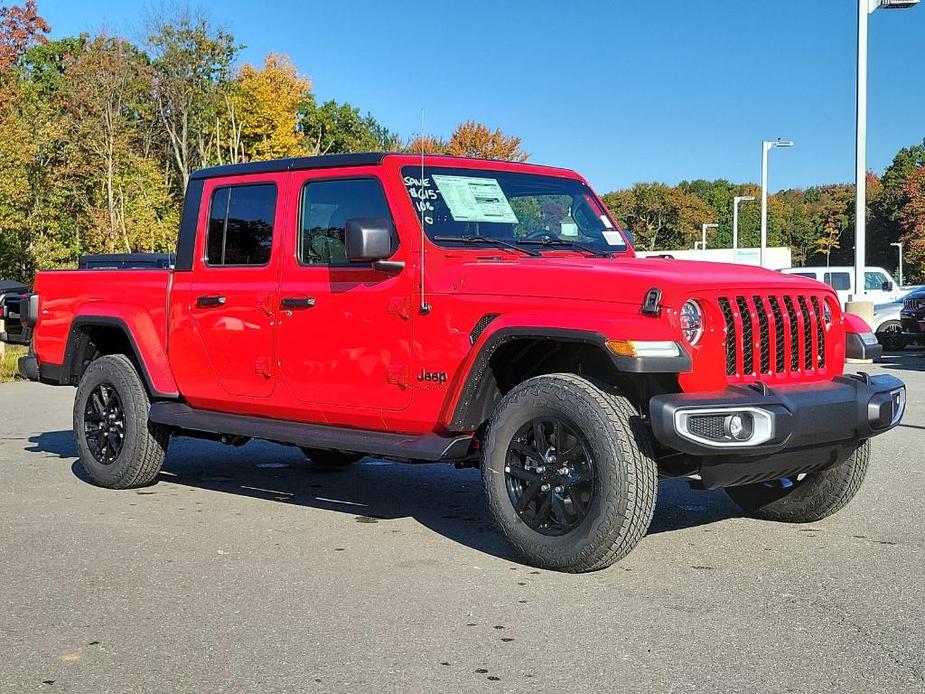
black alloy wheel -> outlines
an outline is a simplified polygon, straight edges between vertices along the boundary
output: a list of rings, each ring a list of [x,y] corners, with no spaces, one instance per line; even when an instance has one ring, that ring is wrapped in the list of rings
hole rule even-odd
[[[531,420],[519,429],[509,444],[504,471],[507,491],[516,513],[525,524],[538,533],[549,536],[563,536],[578,527],[586,517],[595,492],[594,464],[588,443],[578,427],[564,417],[547,416]]]
[[[121,399],[115,389],[109,384],[101,383],[92,392],[86,403],[84,414],[84,434],[89,451],[97,462],[104,465],[110,465],[117,460],[122,451],[125,440],[125,414]]]

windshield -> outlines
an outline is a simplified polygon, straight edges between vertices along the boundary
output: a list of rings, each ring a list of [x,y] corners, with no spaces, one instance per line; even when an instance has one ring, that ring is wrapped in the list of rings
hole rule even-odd
[[[615,228],[588,187],[574,179],[531,174],[443,167],[424,167],[423,175],[420,167],[409,166],[402,169],[404,183],[419,215],[423,214],[425,231],[430,239],[442,245],[477,237],[540,247],[545,243],[557,250],[568,250],[571,243],[602,253],[626,251],[627,245],[621,232]]]

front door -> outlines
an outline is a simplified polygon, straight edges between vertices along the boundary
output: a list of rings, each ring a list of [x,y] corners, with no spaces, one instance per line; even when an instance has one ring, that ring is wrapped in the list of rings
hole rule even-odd
[[[410,267],[393,274],[374,269],[371,263],[351,263],[346,259],[344,239],[345,223],[352,218],[383,218],[394,220],[376,169],[352,168],[341,171],[303,171],[292,174],[292,197],[298,195],[299,205],[293,212],[291,251],[286,253],[281,273],[278,343],[280,374],[297,401],[321,405],[329,422],[339,422],[338,411],[343,412],[345,422],[365,420],[349,418],[349,410],[365,410],[372,419],[376,411],[405,409],[411,401],[410,376],[412,325]],[[399,248],[394,258],[404,258],[404,249]]]
[[[205,182],[203,205],[207,207],[204,229],[200,229],[192,271],[174,285],[174,306],[181,302],[186,317],[172,334],[171,357],[180,373],[186,372],[184,364],[196,365],[201,375],[189,379],[184,391],[191,402],[207,407],[254,398],[266,398],[274,392],[274,325],[277,307],[278,259],[282,254],[275,248],[274,235],[280,227],[278,220],[285,213],[278,201],[283,198],[276,183],[268,178],[250,176],[243,179],[217,179]],[[211,378],[202,373],[206,364]]]

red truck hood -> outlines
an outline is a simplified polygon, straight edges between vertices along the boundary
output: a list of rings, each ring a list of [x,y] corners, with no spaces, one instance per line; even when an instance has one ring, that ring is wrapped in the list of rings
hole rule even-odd
[[[661,289],[666,302],[671,305],[674,297],[686,297],[699,291],[720,289],[743,290],[819,291],[827,285],[802,277],[750,266],[708,262],[652,258],[623,257],[614,259],[547,255],[542,263],[533,258],[476,261],[478,267],[471,272],[464,272],[459,285],[464,294],[500,295],[612,301],[639,305],[646,291],[654,287]]]

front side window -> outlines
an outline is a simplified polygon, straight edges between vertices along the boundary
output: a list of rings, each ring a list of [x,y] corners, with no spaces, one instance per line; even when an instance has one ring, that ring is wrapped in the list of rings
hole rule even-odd
[[[262,266],[268,264],[271,255],[277,192],[275,184],[260,184],[222,187],[213,191],[211,200],[206,252],[206,263],[211,266]]]
[[[851,290],[850,274],[846,272],[826,272],[824,275],[824,282],[836,290]]]
[[[627,243],[621,231],[615,228],[590,189],[580,181],[571,178],[511,172],[440,167],[407,166],[402,169],[403,181],[418,214],[423,217],[425,231],[431,240],[441,245],[476,238],[541,247],[545,244],[557,248],[575,244],[600,252],[618,252],[627,250]]]
[[[348,220],[358,218],[376,218],[392,220],[385,195],[377,179],[370,178],[326,180],[309,182],[303,187],[301,205],[301,225],[299,241],[299,259],[301,263],[313,265],[349,265],[345,250],[345,228]]]
[[[881,272],[869,272],[865,272],[865,290],[875,290],[879,291],[883,289],[884,284],[888,281],[887,277]]]

